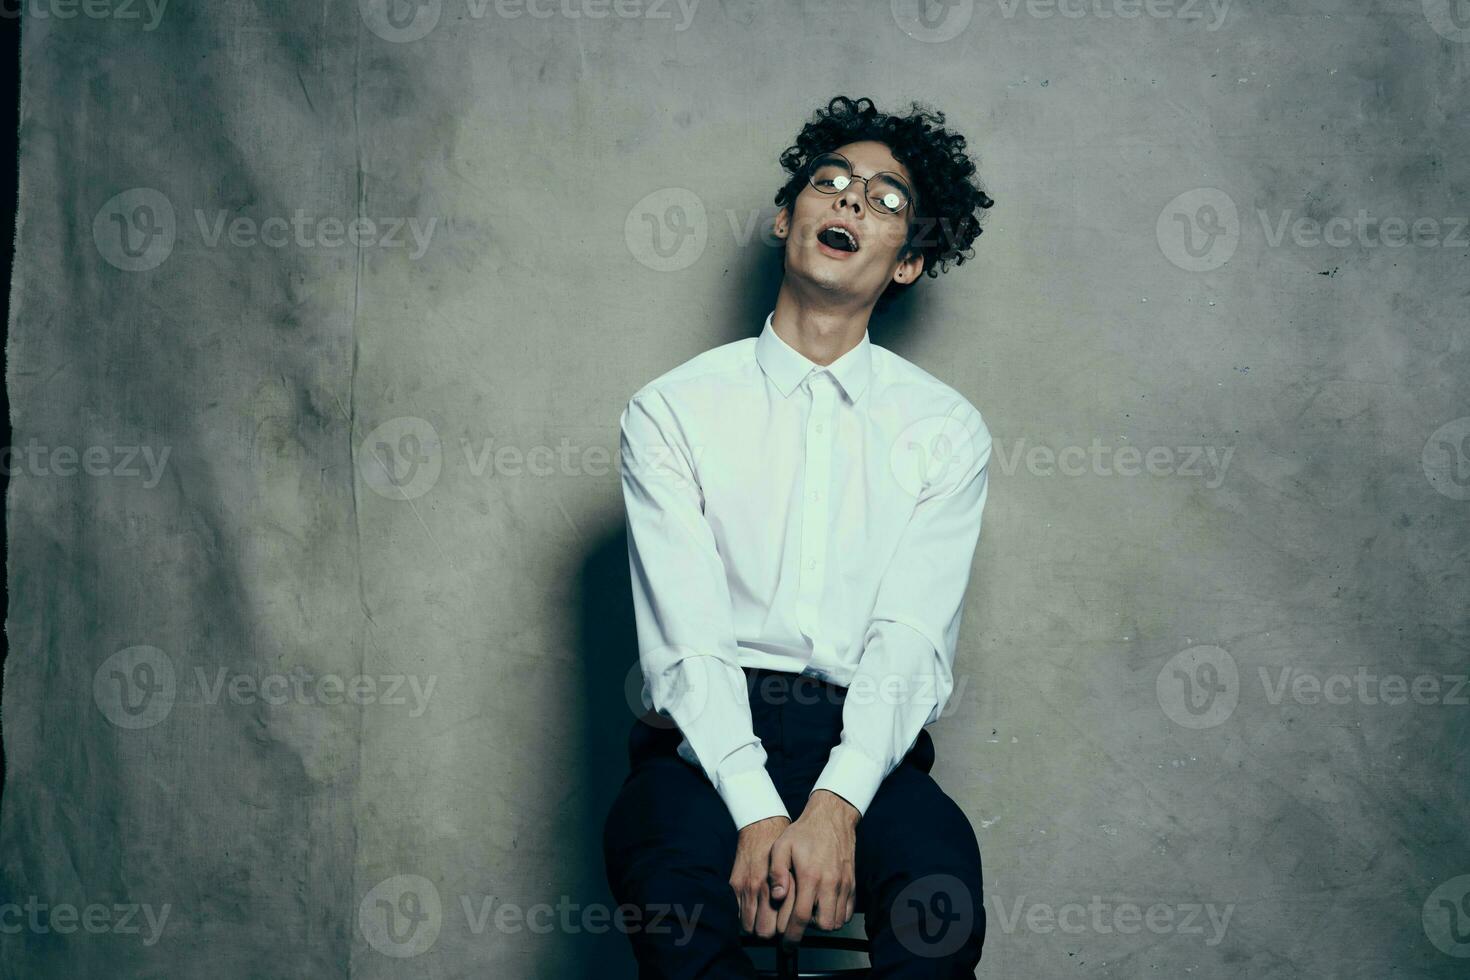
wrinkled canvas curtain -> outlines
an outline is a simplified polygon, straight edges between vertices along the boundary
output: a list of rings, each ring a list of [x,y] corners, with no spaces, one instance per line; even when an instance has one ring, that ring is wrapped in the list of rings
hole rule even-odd
[[[1454,976],[1470,935],[1465,713],[1450,694],[1466,667],[1465,316],[1468,36],[1447,4],[1077,4],[661,2],[26,0],[19,229],[6,378],[13,407],[3,722],[8,771],[0,818],[0,975],[7,977],[631,977],[631,962],[602,877],[601,819],[621,777],[638,688],[616,458],[618,413],[639,385],[704,349],[757,333],[774,297],[780,258],[761,228],[784,176],[776,160],[812,110],[836,93],[933,102],[969,137],[996,205],[973,263],[918,286],[872,333],[979,406],[995,438],[990,499],[966,608],[953,708],[934,727],[937,778],[973,819],[986,861],[989,976]],[[1381,243],[1387,218],[1406,222],[1400,245]]]

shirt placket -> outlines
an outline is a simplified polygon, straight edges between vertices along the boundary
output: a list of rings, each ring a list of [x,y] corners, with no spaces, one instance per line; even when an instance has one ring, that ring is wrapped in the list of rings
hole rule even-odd
[[[831,459],[834,430],[833,415],[836,400],[835,381],[827,371],[814,371],[808,377],[811,405],[806,427],[801,561],[797,610],[798,624],[803,633],[813,644],[813,662],[803,673],[825,679],[825,661],[828,645],[822,634],[820,604],[827,568]]]

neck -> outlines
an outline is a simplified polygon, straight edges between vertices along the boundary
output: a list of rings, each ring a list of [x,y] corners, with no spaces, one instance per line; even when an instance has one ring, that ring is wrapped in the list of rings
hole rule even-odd
[[[823,366],[829,365],[859,344],[867,328],[873,305],[859,308],[852,308],[814,303],[784,283],[778,295],[772,318],[772,328],[782,340],[813,362]]]

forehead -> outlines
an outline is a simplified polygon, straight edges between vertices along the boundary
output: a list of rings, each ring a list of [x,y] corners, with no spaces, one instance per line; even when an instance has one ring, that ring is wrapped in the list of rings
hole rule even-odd
[[[839,153],[851,162],[855,173],[861,176],[881,172],[897,173],[906,181],[912,184],[912,179],[908,170],[893,155],[888,146],[880,142],[868,140],[849,143],[836,148],[835,152]]]

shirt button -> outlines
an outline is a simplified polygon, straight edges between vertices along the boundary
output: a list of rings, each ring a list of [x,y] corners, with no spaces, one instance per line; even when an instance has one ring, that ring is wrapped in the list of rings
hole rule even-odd
[[[822,423],[817,423],[814,430],[818,433],[822,433],[824,431],[824,427]]]
[[[808,569],[816,569],[818,562],[814,559],[810,559],[807,564]]]
[[[819,491],[813,491],[810,498],[814,501],[819,501],[821,496]]]

